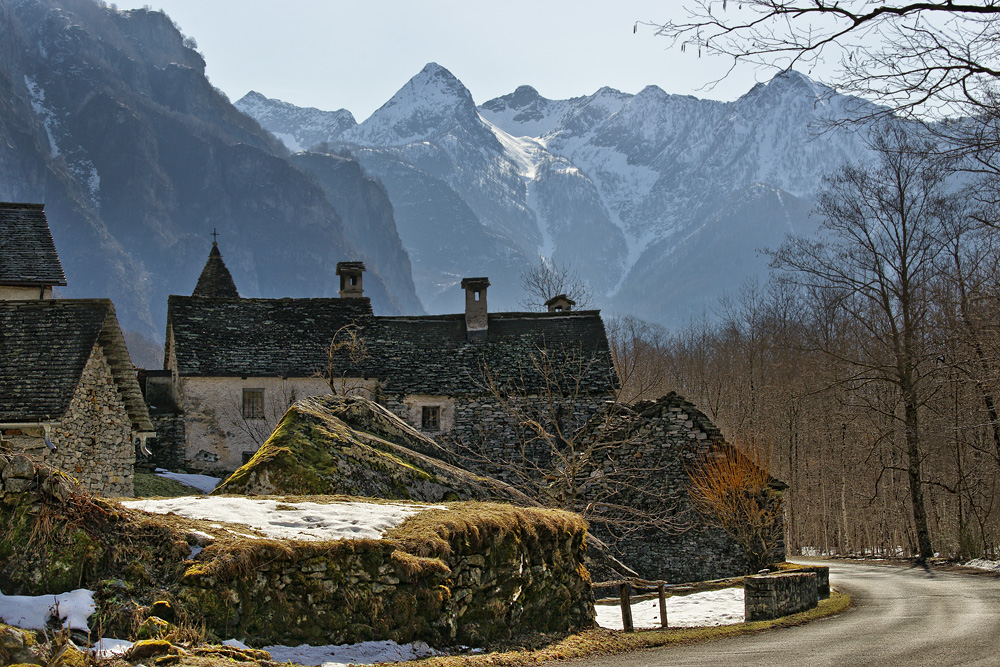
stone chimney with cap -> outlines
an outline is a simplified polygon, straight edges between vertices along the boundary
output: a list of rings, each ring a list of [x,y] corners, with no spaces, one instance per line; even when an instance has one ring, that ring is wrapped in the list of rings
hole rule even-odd
[[[468,340],[484,339],[487,335],[488,329],[488,316],[486,295],[487,289],[490,285],[489,279],[484,277],[464,278],[461,282],[461,286],[466,292],[465,320]]]
[[[566,312],[571,311],[576,302],[568,297],[566,294],[559,294],[547,300],[544,305],[547,307],[548,312]]]
[[[363,297],[363,286],[362,275],[366,268],[362,261],[353,261],[351,262],[339,262],[336,267],[336,275],[340,276],[340,287],[339,296],[342,298],[358,298]]]

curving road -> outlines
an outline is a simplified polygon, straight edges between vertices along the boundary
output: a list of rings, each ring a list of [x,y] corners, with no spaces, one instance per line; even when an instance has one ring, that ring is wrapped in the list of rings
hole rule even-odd
[[[849,665],[907,666],[912,665],[1000,665],[1000,578],[876,564],[835,561],[815,561],[831,567],[831,584],[852,596],[854,605],[843,614],[801,626],[691,646],[655,649],[626,655],[575,661],[588,667],[657,667],[668,665],[778,666]]]

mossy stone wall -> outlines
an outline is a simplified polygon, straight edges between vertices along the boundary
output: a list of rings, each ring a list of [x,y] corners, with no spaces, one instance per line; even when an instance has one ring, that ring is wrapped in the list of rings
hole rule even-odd
[[[441,556],[423,557],[404,552],[391,540],[359,540],[317,545],[308,543],[250,544],[239,556],[212,553],[213,545],[202,552],[207,564],[193,566],[183,578],[178,598],[188,611],[202,610],[207,628],[219,636],[238,637],[256,645],[307,643],[314,645],[388,639],[403,642],[422,640],[434,645],[477,644],[529,631],[558,632],[593,626],[594,611],[589,576],[582,563],[585,554],[583,524],[569,531],[540,523],[515,527],[486,541],[464,532],[452,533]]]

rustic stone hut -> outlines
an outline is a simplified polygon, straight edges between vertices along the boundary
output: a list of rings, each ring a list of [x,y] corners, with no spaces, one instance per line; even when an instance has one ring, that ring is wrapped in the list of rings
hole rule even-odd
[[[153,428],[110,299],[45,300],[0,301],[0,436],[4,446],[29,453],[40,460],[77,478],[83,487],[97,494],[130,496],[133,492],[133,469],[136,445],[152,435]]]
[[[646,493],[639,484],[625,488],[614,500],[649,514],[665,518],[670,529],[654,528],[639,530],[591,521],[591,530],[613,547],[615,555],[648,578],[675,581],[688,581],[747,574],[747,564],[743,549],[720,528],[708,524],[694,511],[688,494],[689,470],[706,456],[739,456],[739,452],[726,442],[721,432],[703,412],[677,393],[671,392],[655,401],[643,401],[630,406],[618,406],[613,415],[593,420],[589,438],[615,442],[614,465],[623,462],[645,471],[663,493]],[[788,487],[773,477],[769,486],[778,493]],[[775,561],[784,560],[784,545],[780,541],[774,554]]]

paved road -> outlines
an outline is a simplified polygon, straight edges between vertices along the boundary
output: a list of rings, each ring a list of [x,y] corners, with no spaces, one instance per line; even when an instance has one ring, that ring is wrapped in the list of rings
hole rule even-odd
[[[650,650],[627,655],[574,662],[589,667],[657,667],[668,665],[778,666],[853,665],[909,666],[914,665],[1000,665],[1000,578],[880,565],[829,561],[832,585],[852,595],[854,606],[840,615],[801,626],[697,645]]]

